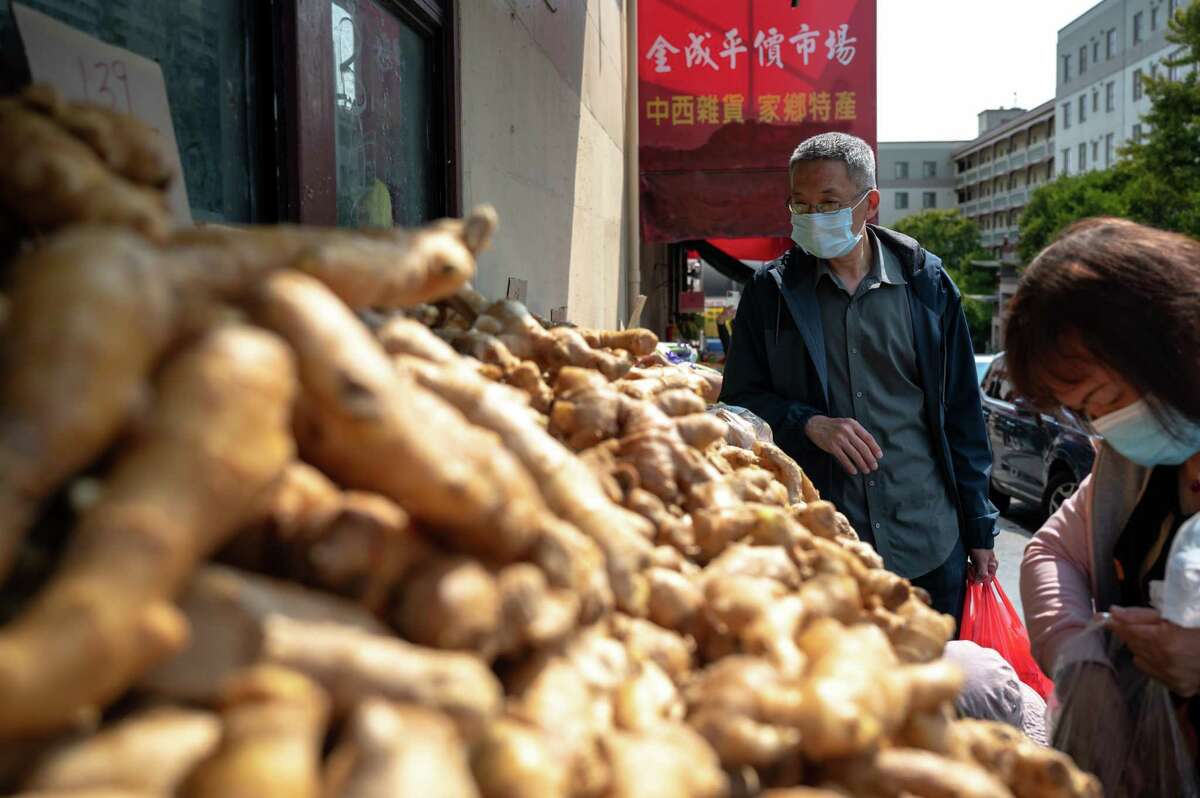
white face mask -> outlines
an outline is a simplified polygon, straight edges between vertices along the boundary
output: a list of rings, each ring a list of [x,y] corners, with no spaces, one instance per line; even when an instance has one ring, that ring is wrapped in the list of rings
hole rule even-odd
[[[1164,427],[1144,399],[1130,405],[1094,420],[1091,425],[1115,450],[1133,462],[1146,467],[1161,465],[1179,465],[1200,451],[1200,423],[1189,420],[1172,409],[1167,408],[1170,424]]]
[[[813,256],[827,260],[847,255],[859,242],[865,233],[865,225],[857,233],[853,232],[853,212],[869,194],[869,190],[852,206],[828,213],[792,214],[792,240],[800,247]]]

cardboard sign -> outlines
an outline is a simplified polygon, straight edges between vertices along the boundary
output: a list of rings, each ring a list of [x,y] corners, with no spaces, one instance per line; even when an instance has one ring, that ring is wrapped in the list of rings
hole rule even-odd
[[[177,175],[169,188],[168,202],[178,223],[190,225],[192,221],[183,173],[162,70],[157,63],[124,49],[110,45],[27,7],[13,2],[13,12],[24,46],[33,81],[52,85],[68,100],[89,102],[134,116],[158,132]]]
[[[528,284],[526,280],[518,278],[510,277],[507,282],[506,299],[523,303],[526,302]]]

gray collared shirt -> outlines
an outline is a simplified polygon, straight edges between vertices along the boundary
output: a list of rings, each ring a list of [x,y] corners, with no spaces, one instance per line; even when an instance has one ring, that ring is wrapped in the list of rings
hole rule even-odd
[[[815,279],[827,359],[830,417],[855,419],[875,438],[884,454],[876,472],[842,479],[842,495],[832,498],[862,537],[874,545],[890,569],[908,578],[920,576],[939,566],[949,554],[958,536],[957,512],[935,458],[925,410],[925,400],[917,365],[907,283],[897,258],[868,231],[873,256],[871,268],[852,295],[824,260],[819,261]]]

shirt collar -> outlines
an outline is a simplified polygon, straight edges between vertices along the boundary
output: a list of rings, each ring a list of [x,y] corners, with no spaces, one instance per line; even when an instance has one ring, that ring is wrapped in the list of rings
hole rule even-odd
[[[906,281],[895,255],[883,245],[877,236],[868,228],[866,232],[872,251],[872,262],[870,270],[865,280],[869,286],[875,286],[881,283],[891,285],[905,285]],[[829,262],[825,259],[818,259],[814,283],[818,283],[823,276],[827,276],[835,285],[841,287],[841,281],[829,267]]]

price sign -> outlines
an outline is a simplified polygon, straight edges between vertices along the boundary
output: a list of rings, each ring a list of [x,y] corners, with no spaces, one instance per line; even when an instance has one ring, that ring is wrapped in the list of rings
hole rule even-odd
[[[154,61],[98,40],[33,9],[14,3],[12,8],[23,42],[33,81],[53,85],[67,100],[88,102],[136,117],[157,131],[178,176],[170,186],[168,200],[176,220],[182,224],[192,224],[184,178],[162,70]]]

